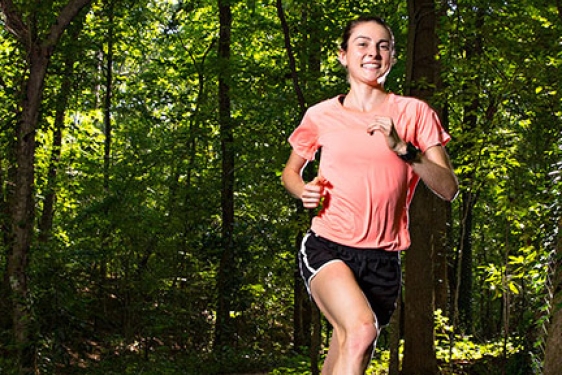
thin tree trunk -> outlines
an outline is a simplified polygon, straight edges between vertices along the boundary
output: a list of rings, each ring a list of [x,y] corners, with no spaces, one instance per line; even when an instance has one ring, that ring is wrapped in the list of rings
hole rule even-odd
[[[469,191],[465,191],[461,196],[462,204],[461,238],[460,239],[456,265],[456,275],[453,308],[454,315],[453,323],[454,327],[459,327],[463,333],[472,334],[472,295],[473,291],[472,264],[473,251],[472,250],[472,235],[473,211],[476,201],[475,194]]]
[[[62,141],[62,134],[64,127],[64,121],[68,100],[71,90],[73,71],[73,66],[76,59],[72,54],[68,54],[65,63],[65,68],[62,78],[62,82],[57,99],[54,126],[53,143],[47,177],[47,185],[45,191],[45,198],[43,202],[43,207],[38,226],[39,230],[38,242],[47,242],[51,235],[54,212],[54,207],[56,199],[56,184],[58,165],[60,160]],[[77,37],[79,32],[72,36]]]
[[[222,158],[222,173],[221,178],[222,182],[221,195],[222,221],[222,254],[217,277],[218,295],[216,328],[215,335],[215,348],[219,349],[234,344],[234,335],[230,313],[234,290],[232,279],[235,269],[234,263],[235,259],[235,254],[233,234],[234,224],[234,149],[233,123],[231,116],[230,83],[231,79],[230,66],[231,31],[232,19],[230,0],[219,0],[220,26],[218,53],[221,67],[219,78],[219,114]]]
[[[553,260],[553,266],[552,300],[551,304],[552,308],[550,323],[547,336],[544,363],[543,375],[559,375],[562,368],[562,234],[562,217],[558,222],[558,238],[555,256]]]
[[[389,325],[390,335],[390,349],[389,370],[388,375],[400,375],[400,344],[402,328],[403,316],[403,295],[401,292],[398,297],[397,303],[397,307],[392,317]]]
[[[107,13],[108,17],[107,50],[105,55],[106,61],[105,92],[103,105],[104,121],[104,147],[103,170],[103,187],[106,195],[110,194],[110,174],[111,158],[112,136],[112,118],[111,120],[112,104],[113,74],[113,62],[114,26],[114,0],[110,0],[107,5],[108,9]]]
[[[56,183],[58,171],[58,164],[60,160],[62,143],[62,134],[65,127],[65,117],[68,103],[73,83],[74,67],[77,57],[74,53],[74,41],[77,40],[83,28],[83,18],[77,25],[71,26],[72,32],[69,39],[69,44],[70,52],[66,52],[66,56],[64,62],[64,70],[62,76],[61,86],[58,93],[55,106],[55,114],[53,139],[53,143],[47,177],[47,181],[41,216],[38,224],[39,234],[38,241],[43,243],[48,241],[51,233],[54,214],[54,207],[56,200]]]
[[[5,152],[5,159],[0,160],[0,191],[0,231],[2,234],[2,246],[5,251],[6,259],[11,251],[13,240],[13,234],[11,226],[12,221],[11,216],[10,205],[13,200],[13,183],[16,179],[16,144],[17,122],[21,116],[21,113],[15,113],[12,119],[8,120],[14,126],[8,129],[10,142]],[[11,298],[10,276],[8,270],[8,262],[4,262],[2,284],[0,287],[0,328],[6,332],[13,331],[13,316]],[[12,357],[15,355],[13,350],[8,352],[8,355]],[[1,86],[6,86],[3,81]]]
[[[454,308],[458,308],[458,319],[453,320],[454,327],[460,327],[463,333],[472,334],[473,328],[472,296],[473,290],[472,264],[473,252],[471,239],[472,237],[472,213],[477,199],[475,191],[467,191],[462,194],[462,215],[463,219],[462,236],[460,240],[459,253],[457,267],[457,282]],[[484,10],[478,9],[476,13],[476,19],[475,23],[476,35],[468,40],[464,48],[464,51],[468,60],[480,56],[483,51],[483,43],[482,36],[480,32],[484,25]],[[481,104],[479,98],[475,97],[464,109],[465,114],[463,123],[465,132],[469,133],[477,130],[478,123],[478,119],[476,115]],[[469,85],[479,87],[479,82],[473,82]],[[467,176],[467,180],[471,180],[471,176]]]
[[[449,310],[450,296],[451,292],[449,279],[450,261],[453,238],[453,226],[448,224],[447,228],[448,228],[443,245],[438,249],[434,259],[434,282],[435,304],[434,309],[442,311],[443,315],[447,314]],[[448,108],[446,104],[443,108],[441,116],[442,124],[445,129],[449,129]],[[449,206],[447,210],[447,217],[443,219],[448,223],[452,223],[452,208]]]
[[[311,305],[312,315],[312,326],[310,351],[311,369],[311,375],[320,375],[320,352],[322,332],[321,315],[320,311],[316,305]]]
[[[468,316],[472,316],[472,274],[466,274],[472,270],[472,228],[473,210],[476,203],[476,194],[468,190],[461,195],[462,204],[460,230],[460,239],[458,249],[457,257],[454,268],[454,280],[452,281],[451,306],[450,316],[452,316],[453,328],[449,335],[449,355],[451,359],[459,327],[466,332],[472,325],[470,321],[466,321],[466,325],[458,322],[465,322]],[[450,362],[451,371],[454,371],[455,365],[454,361]],[[465,306],[462,310],[458,306]]]
[[[305,33],[307,53],[306,65],[304,70],[309,78],[305,83],[306,91],[310,93],[318,93],[322,92],[319,88],[319,79],[321,76],[321,41],[316,26],[322,17],[321,6],[314,2],[311,2],[304,5],[302,15],[302,19],[305,26]],[[317,306],[308,299],[307,303],[309,304],[312,311],[312,336],[310,348],[311,375],[320,375],[320,353],[322,346],[322,315]],[[304,175],[305,179],[309,180],[313,179],[316,174],[313,168],[308,168]],[[307,209],[310,222],[314,215],[314,211]],[[300,108],[303,108],[305,98],[302,97],[298,99],[302,104]],[[323,97],[314,98],[314,102],[324,99]],[[295,89],[299,88],[298,81],[295,81]],[[294,72],[295,77],[298,77],[296,72]],[[330,335],[327,331],[326,336]]]
[[[298,103],[302,116],[306,109],[306,103],[303,92],[299,83],[298,73],[296,69],[296,61],[293,52],[291,42],[291,38],[288,24],[283,9],[282,0],[277,0],[276,3],[277,9],[277,13],[280,20],[283,32],[285,45],[291,73],[291,77],[296,96],[297,95]]]
[[[298,255],[296,250],[295,252],[295,261],[294,276],[294,283],[293,292],[294,300],[293,323],[293,345],[296,351],[303,355],[303,348],[307,347],[311,348],[311,341],[312,337],[310,333],[312,330],[312,305],[307,293],[306,288],[300,274],[298,267]],[[295,245],[295,249],[298,249],[301,245],[303,237],[303,232],[298,232],[296,238]]]
[[[102,64],[105,64],[105,68],[101,71],[105,73],[105,91],[103,91],[103,98],[102,105],[104,138],[103,171],[103,183],[104,199],[108,200],[112,194],[110,185],[111,171],[111,163],[113,126],[111,117],[112,109],[113,85],[114,42],[115,38],[114,16],[115,0],[109,0],[104,3],[104,17],[107,17],[107,33],[105,34],[106,50],[102,51],[103,55]],[[98,316],[102,322],[107,313],[110,308],[106,296],[106,292],[108,285],[107,274],[108,276],[108,264],[113,228],[108,224],[102,224],[100,239],[101,241],[101,250],[98,259],[98,282],[96,294],[101,310]],[[109,218],[111,207],[108,203],[103,206],[103,214],[106,219],[107,223],[110,222]],[[126,333],[127,323],[122,314],[119,321],[120,325]],[[120,308],[122,312],[127,308],[121,304]],[[98,318],[95,322],[99,323]]]
[[[311,370],[313,374],[318,373],[318,358],[317,353],[319,348],[319,344],[315,338],[315,333],[320,331],[319,327],[320,318],[308,297],[307,292],[298,270],[297,251],[301,244],[304,233],[300,230],[295,236],[295,258],[294,289],[293,293],[295,303],[293,317],[293,344],[296,351],[301,352],[304,347],[308,347],[310,351],[311,361]],[[280,21],[284,38],[285,47],[295,93],[301,116],[306,112],[306,101],[299,81],[299,77],[296,65],[296,60],[293,51],[291,41],[290,29],[285,16],[283,5],[281,0],[277,0],[276,3],[278,17]],[[303,209],[301,203],[296,203],[297,207],[297,218],[305,217],[310,220],[310,213]],[[310,174],[311,168],[305,170],[307,178]]]

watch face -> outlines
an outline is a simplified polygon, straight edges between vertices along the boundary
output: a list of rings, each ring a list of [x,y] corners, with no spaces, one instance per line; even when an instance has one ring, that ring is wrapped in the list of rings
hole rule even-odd
[[[419,149],[414,146],[411,142],[407,142],[407,150],[406,154],[402,155],[399,155],[402,160],[409,162],[415,160],[418,155],[420,151]]]

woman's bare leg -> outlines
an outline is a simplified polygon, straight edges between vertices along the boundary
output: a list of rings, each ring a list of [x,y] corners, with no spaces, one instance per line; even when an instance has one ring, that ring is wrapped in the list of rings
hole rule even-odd
[[[332,336],[330,340],[330,344],[328,353],[324,361],[322,369],[322,375],[329,375],[333,374],[335,364],[338,358],[339,354],[339,343],[337,338],[337,334],[335,330],[332,331]]]
[[[334,328],[331,344],[322,374],[331,375],[363,375],[371,358],[374,342],[377,336],[375,317],[351,270],[342,262],[334,262],[324,266],[312,280],[311,285],[312,296],[320,309]]]

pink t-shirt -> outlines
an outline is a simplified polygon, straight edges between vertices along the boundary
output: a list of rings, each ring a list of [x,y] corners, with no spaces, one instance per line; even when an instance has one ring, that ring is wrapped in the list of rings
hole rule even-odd
[[[389,149],[383,136],[379,131],[370,136],[366,129],[374,115],[388,116],[392,118],[399,136],[424,151],[434,145],[444,145],[451,139],[441,125],[437,114],[423,101],[414,98],[388,94],[384,103],[371,112],[359,112],[343,107],[339,100],[340,96],[329,99],[309,108],[300,124],[289,138],[290,143],[296,153],[308,160],[314,160],[316,152],[321,149],[319,172],[326,179],[325,196],[322,208],[312,222],[311,229],[317,234],[340,244],[361,248],[376,248],[392,251],[406,250],[410,245],[410,237],[408,227],[408,208],[419,179],[410,166]]]

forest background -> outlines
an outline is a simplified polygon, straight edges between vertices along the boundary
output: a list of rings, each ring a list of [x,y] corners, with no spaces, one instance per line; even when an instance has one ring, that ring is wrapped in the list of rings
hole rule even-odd
[[[382,16],[395,31],[398,60],[387,81],[390,92],[424,98],[438,111],[454,140],[447,146],[462,188],[453,204],[439,202],[421,185],[412,208],[413,247],[404,255],[405,283],[398,311],[382,337],[369,374],[559,374],[562,330],[560,285],[561,119],[562,6],[560,0],[370,1],[104,0],[0,0],[0,223],[2,238],[0,245],[0,374],[207,374],[257,372],[279,374],[317,373],[331,329],[310,303],[296,272],[295,256],[298,242],[311,218],[281,187],[279,175],[291,149],[286,140],[309,105],[347,91],[346,75],[336,60],[337,41],[347,20],[365,12]]]

